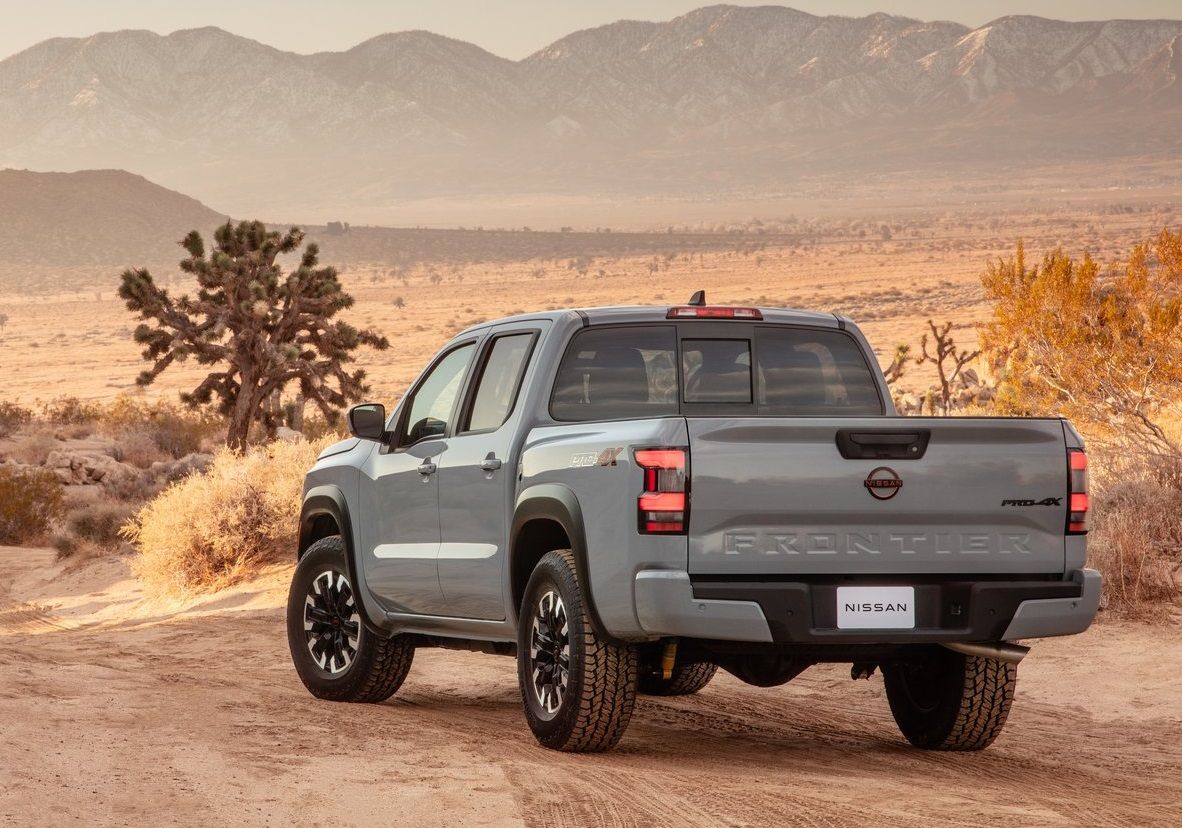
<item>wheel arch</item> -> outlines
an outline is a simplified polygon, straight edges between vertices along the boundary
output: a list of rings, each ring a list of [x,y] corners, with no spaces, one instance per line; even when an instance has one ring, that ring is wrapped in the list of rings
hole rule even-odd
[[[593,596],[594,589],[588,566],[585,530],[581,508],[574,492],[562,484],[538,484],[524,490],[517,498],[510,535],[509,573],[510,616],[516,625],[523,595],[531,573],[543,555],[555,549],[568,548],[573,552],[579,582],[586,591],[586,608],[597,635],[609,640],[615,640],[603,625]]]
[[[334,485],[322,485],[310,488],[305,495],[301,511],[297,552],[297,562],[301,559],[311,545],[327,536],[340,535],[345,548],[345,565],[350,581],[354,584],[365,624],[370,631],[386,637],[389,633],[382,623],[385,615],[376,606],[365,585],[354,540],[353,528],[346,499],[340,488]]]

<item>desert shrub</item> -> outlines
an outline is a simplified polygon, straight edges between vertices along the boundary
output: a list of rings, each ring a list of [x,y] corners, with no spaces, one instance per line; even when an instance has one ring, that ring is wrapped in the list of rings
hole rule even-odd
[[[71,557],[77,553],[82,545],[76,537],[67,533],[58,533],[53,538],[51,542],[52,547],[57,551],[57,557],[59,560]]]
[[[125,429],[110,435],[116,444],[116,459],[142,469],[149,468],[153,463],[163,460],[168,456],[159,447],[151,434],[141,431]]]
[[[120,477],[116,480],[111,482],[104,481],[104,489],[109,496],[118,501],[131,504],[141,504],[160,493],[163,483],[156,479],[149,473],[145,472],[138,475]]]
[[[39,539],[47,532],[53,522],[60,517],[63,509],[62,486],[52,472],[42,469],[21,469],[8,466],[0,466],[0,544],[19,545]]]
[[[70,513],[65,520],[66,526],[75,538],[92,543],[103,549],[115,549],[123,542],[120,530],[133,516],[135,509],[127,504],[115,502],[99,502],[84,506]]]
[[[1089,537],[1089,561],[1103,573],[1106,605],[1115,610],[1135,615],[1142,615],[1153,605],[1178,599],[1182,589],[1182,463],[1164,458],[1149,459],[1092,452],[1093,468],[1102,473],[1093,475],[1092,498],[1093,522]]]
[[[224,424],[216,415],[205,409],[192,409],[164,400],[150,403],[126,396],[119,396],[101,412],[100,423],[103,430],[122,444],[131,435],[141,435],[148,440],[161,452],[176,459],[199,450],[204,442],[218,435]],[[145,460],[149,452],[142,450],[139,455]],[[134,465],[142,465],[129,458]],[[141,449],[147,449],[141,441]],[[153,460],[147,460],[149,466]]]
[[[994,302],[993,319],[982,328],[982,344],[999,379],[998,406],[1006,413],[1062,413],[1087,426],[1102,441],[1136,451],[1182,460],[1182,437],[1175,426],[1182,415],[1182,232],[1162,231],[1148,244],[1135,245],[1122,268],[1103,269],[1089,254],[1076,259],[1059,249],[1045,255],[1040,262],[1029,266],[1020,243],[1013,257],[990,265],[981,279],[988,298]]]
[[[23,430],[11,447],[7,448],[5,453],[7,457],[21,464],[36,466],[44,465],[50,452],[58,447],[58,442],[52,435],[35,428]]]
[[[2,401],[0,405],[0,439],[8,437],[30,422],[32,418],[32,411],[12,402]]]
[[[102,416],[103,410],[101,405],[81,400],[77,397],[63,396],[51,400],[41,404],[40,417],[47,422],[58,425],[83,425],[95,422]]]
[[[239,456],[227,449],[218,453],[209,469],[170,486],[137,513],[122,535],[139,548],[133,569],[149,588],[161,593],[188,593],[219,588],[245,577],[263,563],[294,559],[303,476],[321,449],[332,439],[315,442],[274,443]]]
[[[309,440],[321,440],[325,438],[333,438],[329,442],[343,439],[348,435],[346,422],[344,417],[338,417],[335,422],[331,422],[318,412],[311,412],[303,418],[301,433]]]

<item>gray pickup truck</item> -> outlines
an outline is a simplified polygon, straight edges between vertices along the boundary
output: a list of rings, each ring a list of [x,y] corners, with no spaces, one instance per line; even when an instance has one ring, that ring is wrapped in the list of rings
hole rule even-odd
[[[602,308],[526,314],[479,325],[457,335],[434,357],[389,418],[381,405],[358,405],[348,412],[352,437],[325,450],[307,475],[287,622],[290,649],[298,675],[315,697],[379,703],[400,688],[418,646],[441,646],[516,656],[526,721],[541,744],[564,751],[598,751],[614,747],[629,723],[637,693],[678,696],[703,689],[720,667],[750,685],[779,686],[818,662],[850,663],[854,679],[881,670],[891,711],[905,739],[924,749],[975,750],[991,744],[1008,716],[1025,639],[1083,632],[1099,609],[1100,575],[1086,567],[1087,461],[1080,435],[1062,418],[898,418],[871,349],[850,319],[795,310],[709,306],[700,293],[687,306]]]

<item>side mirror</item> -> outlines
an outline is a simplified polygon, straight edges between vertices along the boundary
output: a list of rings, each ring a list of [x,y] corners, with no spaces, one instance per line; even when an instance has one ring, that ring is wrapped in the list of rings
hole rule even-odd
[[[353,436],[361,439],[381,441],[385,432],[386,413],[383,405],[374,403],[358,404],[350,408],[347,413],[347,419],[350,431]]]
[[[442,437],[446,431],[446,422],[432,417],[426,417],[414,424],[407,435],[408,442],[412,444],[428,438]]]

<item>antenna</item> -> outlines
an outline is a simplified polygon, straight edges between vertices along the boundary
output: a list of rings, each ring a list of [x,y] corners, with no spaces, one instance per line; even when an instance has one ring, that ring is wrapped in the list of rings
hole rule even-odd
[[[705,290],[697,290],[692,296],[688,303],[691,306],[706,306]]]

